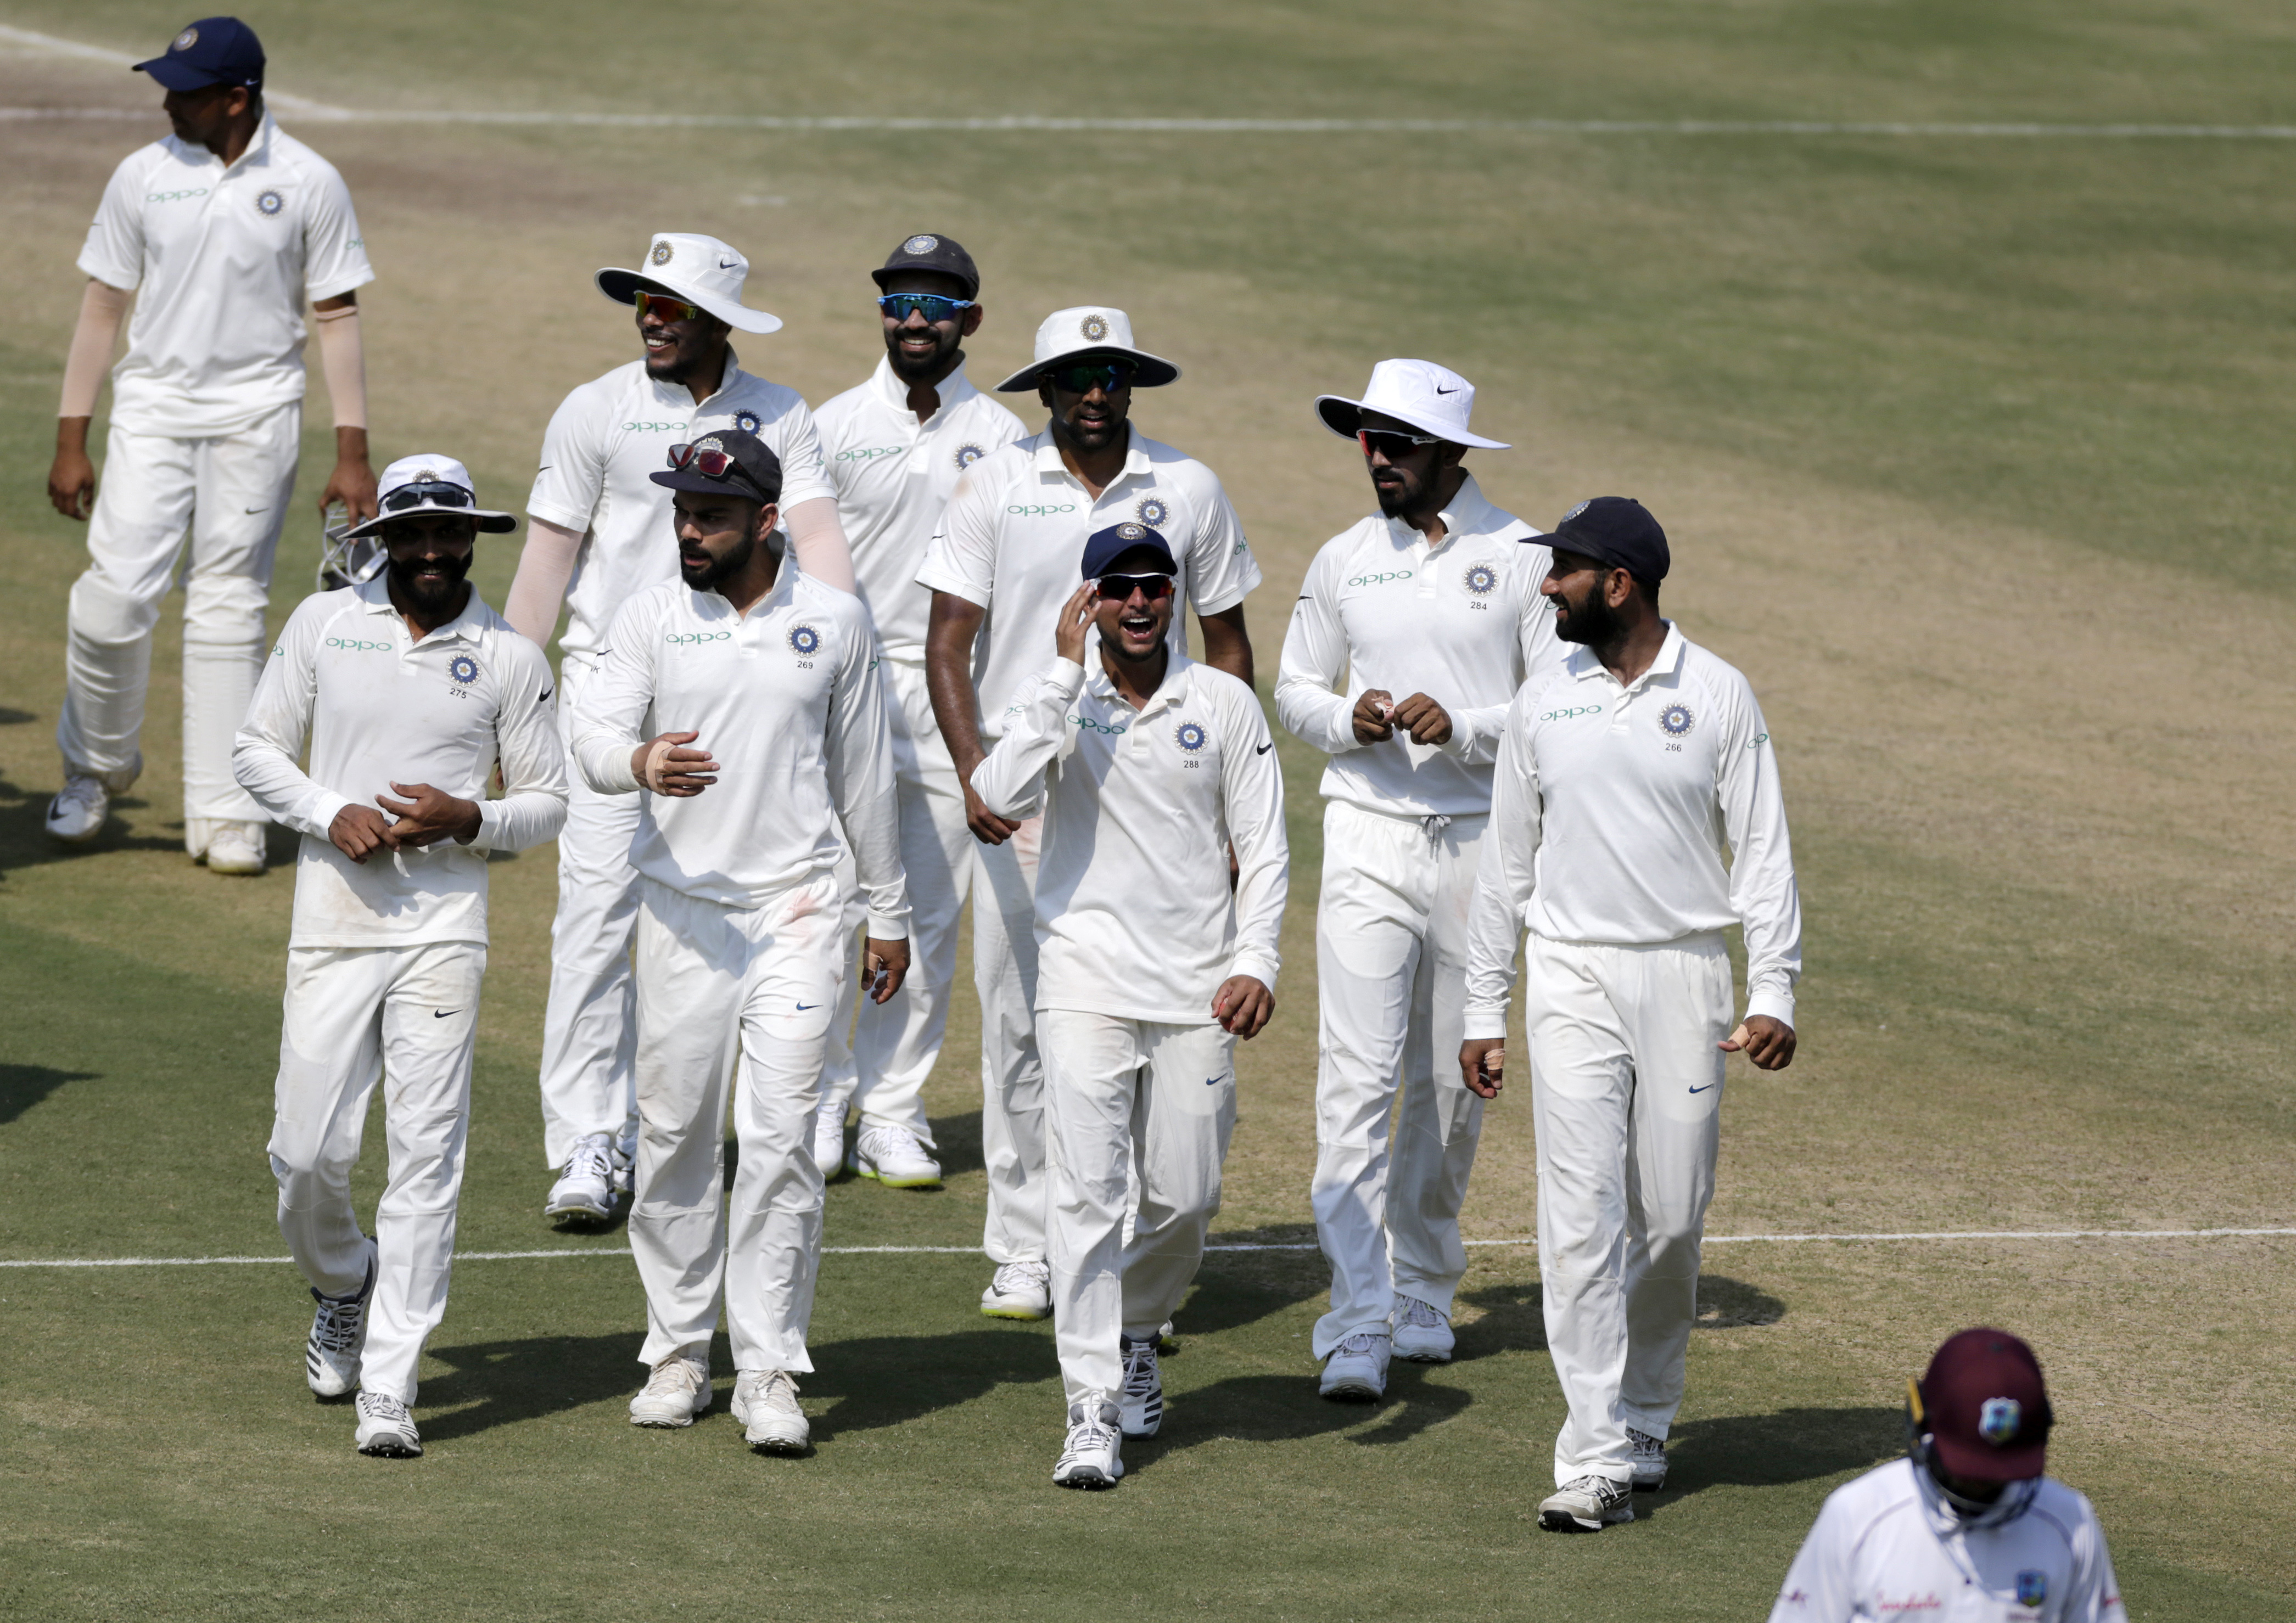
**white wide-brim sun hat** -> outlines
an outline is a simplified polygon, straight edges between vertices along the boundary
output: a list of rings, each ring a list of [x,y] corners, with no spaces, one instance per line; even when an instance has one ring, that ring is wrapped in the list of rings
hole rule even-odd
[[[1474,395],[1473,386],[1460,374],[1425,360],[1397,358],[1381,361],[1374,367],[1364,397],[1360,400],[1334,395],[1319,396],[1314,404],[1318,416],[1329,430],[1344,439],[1355,439],[1365,411],[1381,414],[1454,444],[1482,449],[1511,449],[1508,444],[1472,433],[1468,428]]]
[[[742,305],[741,297],[750,268],[747,258],[722,241],[704,235],[665,233],[653,235],[644,271],[611,267],[597,270],[594,279],[602,293],[616,302],[628,306],[640,284],[650,284],[699,307],[738,331],[760,334],[776,332],[783,324],[776,316]]]
[[[1173,382],[1182,374],[1177,365],[1136,348],[1128,314],[1113,307],[1086,306],[1056,310],[1041,323],[1036,335],[1033,361],[996,385],[996,392],[1035,390],[1038,375],[1048,368],[1098,358],[1124,359],[1136,366],[1133,387],[1155,388]]]
[[[480,509],[476,504],[475,486],[465,466],[457,460],[436,454],[419,454],[397,460],[385,468],[378,482],[379,515],[342,531],[344,541],[377,533],[389,522],[431,512],[472,519],[480,531],[505,534],[517,529],[517,518],[511,512]],[[464,500],[453,500],[447,489],[426,490],[425,487],[450,488]],[[410,490],[414,495],[394,507],[393,499]]]

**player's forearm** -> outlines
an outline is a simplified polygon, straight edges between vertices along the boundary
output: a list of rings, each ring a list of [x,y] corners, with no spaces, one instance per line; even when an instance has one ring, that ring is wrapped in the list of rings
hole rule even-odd
[[[1254,657],[1241,603],[1210,615],[1199,615],[1204,649],[1204,662],[1235,676],[1248,686],[1254,684]]]
[[[362,326],[354,294],[318,304],[313,311],[322,364],[338,436],[339,461],[367,461],[365,430],[368,422]],[[356,459],[344,447],[345,430],[357,431]]]
[[[843,530],[834,499],[821,496],[785,509],[783,518],[798,565],[807,576],[821,583],[849,593],[857,590],[849,545]]]
[[[126,291],[91,278],[84,290],[82,304],[68,353],[59,408],[59,418],[77,424],[77,441],[69,448],[84,454],[88,423],[100,395],[102,383],[111,365],[119,331],[131,296]],[[58,449],[65,449],[64,430],[60,425]]]
[[[928,632],[926,661],[928,690],[937,725],[961,777],[968,775],[983,753],[980,738],[977,696],[972,686],[970,668],[974,640],[985,611],[978,607],[937,592]]]
[[[1446,709],[1453,725],[1452,736],[1440,748],[1470,765],[1488,765],[1496,759],[1510,707],[1507,702],[1491,706],[1463,709]]]
[[[232,761],[234,779],[276,822],[302,832],[324,839],[335,816],[348,801],[345,797],[323,788],[301,770],[295,758],[280,742],[250,727],[242,727],[235,741]]]
[[[988,810],[1009,820],[1021,820],[1034,815],[1042,804],[1046,771],[1065,737],[1064,717],[1084,684],[1083,667],[1061,658],[1025,685],[1004,719],[1004,732],[997,743],[972,771],[968,780]]]
[[[580,533],[529,515],[527,537],[503,615],[517,631],[538,646],[545,646],[554,628],[578,556],[583,537]]]
[[[644,741],[634,732],[611,726],[597,726],[578,734],[570,745],[575,766],[588,786],[600,795],[634,793],[642,786],[632,762],[633,753]]]
[[[501,799],[479,800],[480,830],[471,843],[472,848],[482,851],[521,851],[555,837],[562,831],[567,814],[567,793],[562,784],[555,788],[525,788],[508,791]]]

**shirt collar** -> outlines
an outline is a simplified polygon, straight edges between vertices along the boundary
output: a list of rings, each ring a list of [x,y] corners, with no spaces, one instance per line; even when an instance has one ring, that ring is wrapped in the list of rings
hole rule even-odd
[[[1677,676],[1684,661],[1686,643],[1674,621],[1666,620],[1667,630],[1661,646],[1649,668],[1631,684],[1625,684],[1623,691],[1631,693],[1652,684],[1655,679]],[[1578,680],[1600,679],[1618,685],[1590,648],[1581,645],[1575,647],[1567,660],[1567,668]]]
[[[1183,703],[1190,693],[1191,675],[1196,662],[1176,649],[1171,652],[1165,679],[1137,715],[1146,716]],[[1096,697],[1121,704],[1128,703],[1116,689],[1095,650],[1090,654],[1086,668],[1086,690]]]
[[[440,626],[419,640],[417,646],[427,646],[440,640],[449,638],[475,641],[483,626],[487,607],[474,584],[471,588],[464,608],[455,619]],[[356,583],[353,588],[364,609],[370,613],[392,617],[402,627],[407,624],[390,601],[386,571],[381,570],[366,580]],[[413,639],[412,627],[407,627],[408,636]]]
[[[1049,424],[1036,436],[1032,459],[1037,472],[1055,474],[1074,483],[1078,483],[1062,459],[1059,447]],[[1136,426],[1127,420],[1128,448],[1123,469],[1110,483],[1110,488],[1128,478],[1147,474],[1152,469],[1151,460],[1144,447],[1144,438]]]
[[[1442,545],[1459,538],[1487,535],[1517,521],[1494,506],[1482,494],[1473,475],[1468,472],[1451,501],[1439,512],[1446,531]],[[1390,536],[1401,545],[1425,545],[1424,533],[1399,517],[1387,517],[1386,521]]]
[[[667,383],[647,373],[647,380],[654,391],[657,398],[699,413],[735,388],[747,376],[742,371],[734,350],[730,344],[726,347],[724,371],[718,387],[699,403],[693,402],[688,386],[682,382]]]
[[[201,165],[217,168],[226,174],[250,162],[266,161],[274,137],[279,132],[276,121],[267,106],[248,145],[234,164],[225,166],[218,155],[202,144],[185,142],[171,134],[165,139],[180,154]]]
[[[915,420],[908,403],[908,385],[898,376],[888,356],[881,358],[871,380],[882,400],[898,414]],[[961,359],[957,366],[936,386],[940,404],[928,422],[939,422],[953,408],[967,401],[979,392],[966,377],[964,364]]]

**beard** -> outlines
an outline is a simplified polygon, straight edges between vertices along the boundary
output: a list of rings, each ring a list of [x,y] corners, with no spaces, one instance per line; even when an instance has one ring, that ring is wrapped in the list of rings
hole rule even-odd
[[[890,364],[898,377],[911,384],[931,381],[947,365],[962,342],[962,334],[953,332],[943,334],[936,328],[936,334],[940,341],[930,356],[916,358],[905,353],[901,346],[901,334],[898,332],[887,338],[887,346]]]
[[[1423,487],[1420,481],[1407,473],[1402,473],[1400,485],[1391,488],[1374,482],[1375,498],[1382,515],[1388,518],[1404,518],[1413,511],[1423,494]]]
[[[443,554],[434,559],[408,559],[404,564],[394,559],[388,565],[391,583],[403,600],[426,611],[439,611],[450,607],[455,602],[472,562],[471,557]],[[446,572],[444,579],[433,580],[418,577],[417,569],[435,567]]]
[[[1599,645],[1617,639],[1620,624],[1618,613],[1603,600],[1599,588],[1590,589],[1583,600],[1574,603],[1567,597],[1557,599],[1556,635],[1563,641],[1584,645]]]
[[[681,551],[679,561],[680,577],[687,588],[699,592],[713,591],[727,577],[742,570],[749,564],[758,543],[752,533],[722,557],[711,558],[705,553],[701,562],[693,562]]]

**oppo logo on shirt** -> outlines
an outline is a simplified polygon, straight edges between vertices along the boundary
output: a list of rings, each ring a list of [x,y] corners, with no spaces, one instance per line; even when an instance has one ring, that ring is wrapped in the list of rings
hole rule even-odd
[[[879,457],[899,455],[909,447],[897,446],[893,447],[857,448],[840,450],[833,460],[842,463],[865,463]]]
[[[1600,705],[1589,705],[1554,709],[1541,713],[1538,718],[1542,721],[1557,721],[1602,714],[1604,708]]]
[[[387,643],[332,637],[325,639],[325,646],[332,648],[352,652],[391,652],[391,644]]]
[[[1050,505],[1018,504],[1008,505],[1007,511],[1009,514],[1029,517],[1045,517],[1075,512],[1078,509],[1074,504]]]
[[[686,425],[681,423],[632,421],[622,424],[623,431],[640,432],[684,432]]]
[[[665,643],[671,645],[693,645],[709,643],[731,640],[731,634],[727,631],[719,631],[712,633],[667,633],[664,638]]]
[[[153,202],[169,202],[190,200],[209,195],[209,188],[147,193],[146,201]]]
[[[1117,725],[1111,726],[1077,714],[1070,714],[1067,719],[1080,730],[1109,735],[1120,735],[1128,732],[1129,725]]]
[[[1346,584],[1351,586],[1371,586],[1407,580],[1414,578],[1414,571],[1403,571],[1370,574],[1351,578]]]

